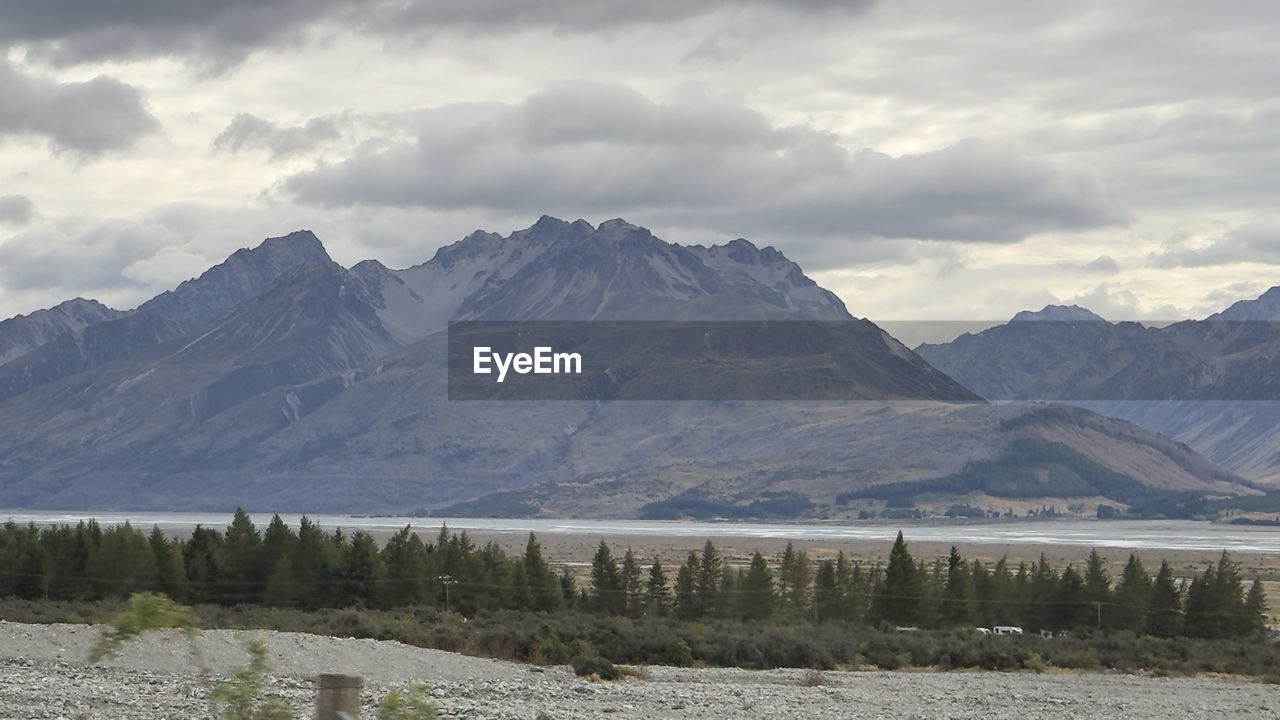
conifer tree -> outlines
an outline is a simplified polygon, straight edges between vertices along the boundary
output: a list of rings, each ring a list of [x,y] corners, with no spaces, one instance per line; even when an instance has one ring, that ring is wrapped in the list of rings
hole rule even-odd
[[[947,574],[943,591],[942,616],[944,624],[955,626],[960,625],[973,625],[976,616],[975,595],[973,584],[974,579],[967,562],[960,555],[957,547],[951,546],[947,562]]]
[[[1026,562],[1022,560],[1012,578],[1011,602],[1004,613],[997,615],[1001,621],[991,623],[992,625],[1007,624],[1005,617],[1016,618],[1019,625],[1037,627],[1031,622],[1033,614],[1031,604],[1032,584],[1031,573]]]
[[[1255,579],[1252,583],[1244,604],[1244,618],[1245,618],[1242,636],[1249,638],[1261,638],[1265,636],[1267,625],[1267,612],[1268,608],[1263,585],[1261,579]]]
[[[699,607],[698,614],[702,617],[711,617],[719,613],[720,607],[720,590],[724,568],[723,560],[711,540],[707,540],[697,569],[695,590],[696,594],[696,601]]]
[[[511,587],[510,594],[512,608],[518,610],[533,610],[533,599],[530,586],[527,579],[524,561],[517,561],[512,563],[510,578]],[[567,596],[563,589],[561,591],[562,597]]]
[[[157,527],[153,527],[148,542],[155,562],[156,572],[154,588],[171,599],[180,602],[185,602],[189,594],[189,585],[180,544],[171,540]]]
[[[739,616],[741,609],[739,591],[745,574],[742,568],[735,570],[726,563],[722,566],[721,579],[713,609],[716,617],[725,618]]]
[[[541,546],[531,531],[528,538],[524,556],[525,576],[529,587],[534,610],[542,612],[554,612],[561,609],[565,606],[567,595],[557,576],[543,558]]]
[[[1027,582],[1025,619],[1024,623],[1034,629],[1058,629],[1061,612],[1059,607],[1054,604],[1060,597],[1059,576],[1048,562],[1046,557],[1042,554],[1039,560],[1031,570]]]
[[[476,572],[477,592],[473,593],[475,607],[477,611],[489,611],[508,608],[513,605],[512,584],[512,564],[500,546],[494,541],[490,541],[477,553]]]
[[[836,585],[834,605],[830,610],[832,614],[832,619],[846,621],[853,619],[851,612],[852,573],[853,567],[843,550],[839,550],[837,556],[834,569],[836,578]]]
[[[343,596],[339,601],[342,606],[382,607],[382,593],[384,586],[385,568],[376,543],[370,535],[362,530],[352,534],[350,542],[345,545],[345,550],[341,566]]]
[[[1220,610],[1213,593],[1217,586],[1216,571],[1213,563],[1209,563],[1204,573],[1195,575],[1187,587],[1182,632],[1189,637],[1207,638],[1214,636],[1216,620],[1214,615]]]
[[[277,607],[293,607],[299,604],[301,597],[305,595],[294,574],[294,564],[289,556],[282,556],[277,559],[275,566],[269,574],[262,593],[262,602],[268,606]]]
[[[1232,638],[1249,635],[1250,626],[1245,610],[1245,590],[1238,563],[1231,560],[1227,552],[1223,551],[1220,557],[1217,570],[1216,583],[1212,591],[1215,610],[1211,619],[1212,630],[1208,637]]]
[[[1167,561],[1163,561],[1153,582],[1147,603],[1147,611],[1143,629],[1145,633],[1160,637],[1168,638],[1177,636],[1182,630],[1182,618],[1181,593],[1175,581],[1172,570]]]
[[[381,551],[387,579],[383,600],[391,607],[422,604],[435,599],[435,583],[431,582],[428,553],[420,537],[407,525],[389,539]],[[502,564],[507,565],[506,555],[502,554]],[[272,533],[268,530],[268,539]]]
[[[849,586],[847,594],[845,615],[846,619],[855,622],[868,622],[873,591],[873,580],[868,572],[864,572],[861,564],[854,562],[850,571]]]
[[[1004,570],[1006,577],[1006,586],[1002,588],[1001,594],[997,595],[993,588],[994,584],[998,582],[993,573],[976,557],[970,564],[970,585],[972,589],[973,603],[973,622],[980,625],[988,626],[1001,623],[991,622],[992,608],[995,604],[992,600],[998,596],[1001,600],[1001,605],[1007,607],[1010,599],[1007,585],[1009,580],[1007,566]]]
[[[1054,603],[1050,613],[1052,628],[1056,630],[1069,630],[1088,625],[1088,619],[1093,616],[1094,608],[1088,605],[1085,583],[1083,577],[1070,563],[1063,571],[1059,579],[1056,596],[1050,595],[1050,601]]]
[[[923,578],[919,577],[917,566],[908,550],[902,533],[899,532],[889,555],[889,560],[884,572],[883,580],[873,602],[873,616],[876,620],[902,626],[914,625],[920,621],[920,609],[923,587]]]
[[[633,551],[629,546],[624,555],[621,569],[622,575],[622,582],[625,600],[625,613],[631,617],[638,617],[643,614],[644,603],[642,571]]]
[[[199,603],[222,603],[234,600],[231,591],[221,585],[224,579],[223,568],[224,564],[221,534],[212,529],[197,526],[184,546],[184,563],[190,583],[192,601]]]
[[[613,615],[624,614],[626,602],[624,584],[620,570],[606,542],[602,540],[592,561],[591,576],[591,591],[594,609],[598,612]]]
[[[135,592],[153,589],[157,571],[156,561],[146,537],[128,523],[105,530],[98,545],[90,550],[86,563],[86,573],[101,596],[124,598]]]
[[[646,613],[658,616],[666,616],[670,601],[670,591],[668,585],[668,578],[659,558],[655,556],[650,568],[646,585]]]
[[[337,596],[336,587],[338,558],[335,552],[330,538],[314,523],[304,516],[298,528],[298,539],[292,563],[291,572],[296,587],[292,602],[309,609],[331,606]]]
[[[685,562],[677,571],[675,586],[676,616],[684,620],[696,619],[701,617],[701,609],[699,605],[696,591],[697,587],[697,577],[701,563],[697,552],[691,552]]]
[[[1106,570],[1105,560],[1094,547],[1091,551],[1086,564],[1084,576],[1084,600],[1093,603],[1108,603],[1111,599],[1111,582]]]
[[[1140,633],[1145,626],[1148,602],[1152,592],[1152,581],[1136,554],[1131,553],[1126,564],[1119,583],[1116,588],[1113,598],[1114,605],[1105,609],[1104,626],[1112,630],[1120,630]]]
[[[917,563],[917,575],[923,579],[923,586],[917,620],[918,626],[935,627],[941,623],[941,614],[942,598],[946,577],[945,564],[941,558],[936,558],[931,565],[926,565],[925,559],[920,559]]]
[[[813,584],[814,616],[821,622],[828,622],[840,619],[844,605],[842,597],[838,571],[836,562],[831,560],[823,560],[818,565]]]
[[[278,514],[273,516],[267,528],[262,535],[262,545],[258,573],[264,583],[269,576],[274,573],[282,562],[290,562],[298,541],[297,534],[286,524]]]
[[[573,610],[585,610],[587,606],[585,594],[585,589],[579,592],[576,585],[576,581],[574,577],[567,567],[564,567],[559,576],[559,585],[561,590],[563,607]]]
[[[775,601],[773,577],[766,560],[761,553],[755,552],[741,584],[741,615],[744,619],[760,621],[770,618],[773,614]]]
[[[812,570],[806,550],[796,551],[791,542],[788,542],[779,565],[779,586],[783,602],[790,614],[796,617],[806,616],[811,597],[810,588],[812,581]]]
[[[222,583],[234,587],[234,593],[240,602],[251,603],[260,600],[261,590],[265,580],[261,554],[262,539],[256,528],[243,508],[238,507],[224,535],[223,543],[224,551],[224,571]]]
[[[41,562],[42,594],[45,598],[62,600],[73,599],[86,599],[94,596],[94,590],[86,579],[86,565],[92,546],[88,543],[83,522],[74,530],[68,525],[59,525],[40,531],[38,538]]]

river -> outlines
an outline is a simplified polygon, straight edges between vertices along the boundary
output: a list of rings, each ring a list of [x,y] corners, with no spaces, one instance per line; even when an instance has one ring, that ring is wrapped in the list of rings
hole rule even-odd
[[[443,523],[456,530],[548,535],[559,534],[599,537],[626,536],[715,538],[720,537],[892,541],[900,528],[909,541],[967,544],[1020,545],[1046,545],[1238,552],[1280,554],[1280,527],[1241,526],[1192,521],[1104,521],[1072,519],[1025,522],[922,524],[890,524],[758,523],[620,520],[366,517],[322,514],[308,516],[323,527],[378,531],[395,530],[407,525],[424,532],[436,531]],[[229,513],[0,511],[0,519],[40,525],[74,523],[92,518],[105,525],[129,522],[145,529],[155,525],[167,530],[189,530],[198,525],[221,527],[230,521]],[[252,520],[261,528],[271,520],[271,514],[251,513]],[[280,513],[283,520],[294,526],[302,515]]]

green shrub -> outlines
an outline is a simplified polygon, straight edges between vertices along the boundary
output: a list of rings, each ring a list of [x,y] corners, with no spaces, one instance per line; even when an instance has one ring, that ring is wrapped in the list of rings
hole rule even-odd
[[[90,663],[95,663],[106,657],[114,656],[125,642],[151,629],[178,629],[190,635],[198,629],[198,619],[191,608],[173,601],[161,594],[145,592],[132,594],[124,608],[109,620],[102,634],[92,647],[89,654]]]
[[[408,692],[394,690],[385,694],[379,702],[377,712],[377,720],[436,720],[438,716],[438,711],[435,704],[431,701],[427,687],[422,684],[413,686]]]
[[[572,666],[576,675],[583,677],[593,677],[602,680],[615,680],[622,676],[616,666],[607,659],[597,656],[579,656],[572,661]]]
[[[1031,652],[1022,662],[1023,668],[1039,674],[1045,672],[1050,666],[1041,654],[1037,652]]]
[[[671,658],[671,663],[678,667],[691,667],[694,663],[691,647],[683,637],[676,639],[672,647]]]
[[[293,711],[279,699],[262,699],[264,677],[269,671],[266,647],[261,641],[251,640],[243,642],[243,647],[250,656],[250,663],[233,670],[233,680],[216,684],[210,694],[210,700],[218,711],[216,717],[220,720],[294,720]]]
[[[241,606],[196,605],[197,626],[210,627],[257,628],[328,635],[390,638],[411,645],[548,665],[564,664],[575,658],[600,656],[617,665],[734,666],[755,669],[781,667],[824,669],[870,665],[891,670],[910,666],[949,669],[987,668],[997,670],[1033,669],[1035,653],[1051,667],[1089,670],[1103,668],[1188,675],[1201,671],[1260,676],[1280,672],[1280,645],[1249,640],[1138,637],[1125,633],[1057,638],[980,636],[969,632],[924,629],[915,633],[898,633],[852,623],[813,623],[783,618],[768,623],[731,620],[682,621],[674,617],[623,618],[567,611],[551,614],[507,610],[480,614],[466,621],[425,607],[388,610],[310,610]],[[80,622],[110,618],[129,606],[118,600],[94,603],[0,598],[0,617],[16,622]],[[136,620],[122,623],[117,641],[142,628],[191,622],[187,620]]]

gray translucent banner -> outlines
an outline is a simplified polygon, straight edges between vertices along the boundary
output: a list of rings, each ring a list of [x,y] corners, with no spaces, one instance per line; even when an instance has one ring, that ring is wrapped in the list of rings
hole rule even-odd
[[[980,398],[924,361],[869,321],[854,320],[833,322],[801,321],[727,322],[457,322],[448,326],[449,399],[454,400],[572,400],[587,401],[640,400],[923,400],[964,403],[981,402]]]
[[[989,401],[1125,402],[1138,401],[1268,401],[1280,399],[1280,321],[1230,320],[1113,323],[1099,320],[1028,320],[1004,323],[972,321],[898,321],[875,324],[867,321],[461,322],[450,324],[448,362],[449,398],[455,400],[914,400],[961,403]]]

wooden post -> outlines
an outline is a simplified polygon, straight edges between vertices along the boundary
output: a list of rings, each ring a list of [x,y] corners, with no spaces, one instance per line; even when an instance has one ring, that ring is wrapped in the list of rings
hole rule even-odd
[[[316,720],[358,720],[360,711],[360,697],[363,680],[357,676],[333,674],[321,674],[318,678],[319,691],[316,708]]]

